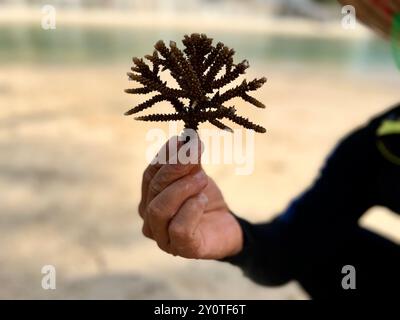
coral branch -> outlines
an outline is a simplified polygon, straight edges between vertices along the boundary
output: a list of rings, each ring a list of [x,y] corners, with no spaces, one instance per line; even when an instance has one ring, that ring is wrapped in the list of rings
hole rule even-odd
[[[212,119],[210,120],[209,121],[209,122],[220,129],[231,132],[233,132],[233,130],[229,127],[224,124],[218,120],[216,119]]]
[[[143,116],[135,117],[135,120],[146,121],[164,122],[167,121],[175,121],[182,120],[182,115],[178,113],[173,113],[175,114],[154,114]]]
[[[246,118],[233,114],[227,114],[227,118],[232,121],[244,127],[244,128],[251,129],[257,132],[261,133],[265,133],[266,131],[266,129],[261,126],[255,124],[251,122]]]
[[[261,132],[265,132],[264,128],[251,122],[247,119],[237,115],[234,107],[225,107],[224,103],[234,98],[239,97],[245,101],[259,108],[265,108],[264,104],[247,93],[257,90],[266,82],[266,78],[256,79],[248,82],[244,79],[241,84],[226,90],[222,89],[244,74],[249,66],[247,59],[235,65],[233,58],[235,51],[229,48],[219,41],[214,47],[211,39],[204,34],[195,33],[191,35],[185,35],[182,41],[185,48],[181,51],[173,40],[169,43],[169,47],[161,40],[155,44],[153,54],[144,56],[153,66],[147,64],[142,58],[133,58],[134,65],[128,75],[130,80],[140,83],[143,87],[126,89],[125,92],[132,94],[145,94],[157,92],[155,96],[126,112],[125,115],[131,115],[149,108],[155,104],[164,101],[171,103],[176,112],[171,114],[155,114],[136,117],[135,119],[145,121],[170,121],[183,120],[186,128],[197,129],[200,123],[207,122],[223,130],[231,131],[233,130],[219,120],[228,119],[246,128]],[[180,87],[176,88],[167,87],[167,81],[161,81],[160,73],[167,69]],[[188,105],[184,104],[182,98],[189,100]]]
[[[265,108],[265,106],[264,104],[253,97],[250,96],[246,94],[242,94],[241,97],[242,99],[259,108]]]
[[[125,111],[125,115],[131,115],[144,110],[152,106],[157,103],[162,101],[166,99],[161,95],[157,95],[142,103],[126,112]]]
[[[147,87],[143,87],[141,88],[137,88],[127,89],[123,90],[127,93],[132,94],[147,94],[152,92],[153,90]]]
[[[246,69],[249,67],[247,60],[244,60],[236,66],[235,67],[232,71],[227,71],[226,74],[219,79],[214,80],[212,84],[212,88],[221,88],[237,79],[240,75],[244,74]]]

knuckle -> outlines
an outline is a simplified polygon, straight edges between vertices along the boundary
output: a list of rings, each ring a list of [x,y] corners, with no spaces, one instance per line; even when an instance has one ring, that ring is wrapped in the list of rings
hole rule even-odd
[[[194,199],[193,200],[189,202],[188,207],[189,205],[189,210],[194,211],[198,211],[203,209],[204,208],[204,204],[201,201]]]
[[[144,210],[145,212],[144,207],[144,205],[142,201],[141,201],[138,206],[138,210],[139,214],[143,219],[144,216]]]
[[[190,238],[190,233],[189,231],[184,225],[176,223],[171,223],[169,230],[170,237],[176,242],[181,242],[186,240]]]
[[[157,194],[161,192],[162,190],[162,186],[159,179],[154,179],[150,181],[149,187],[150,191]]]
[[[179,255],[190,259],[201,259],[205,256],[203,248],[199,242],[192,240],[188,240],[190,241],[186,241],[186,243],[181,246],[177,247],[177,251]]]
[[[195,193],[200,190],[206,186],[206,184],[205,180],[200,180],[197,178],[190,177],[187,179],[185,179],[181,181],[182,186],[181,187],[180,189],[186,194],[191,194]]]
[[[191,181],[182,181],[182,188],[179,188],[183,191],[181,192],[186,195],[192,193],[195,189],[196,191],[196,184]]]
[[[152,175],[149,168],[147,168],[143,173],[143,174],[142,178],[143,182],[147,182],[151,181],[152,177]]]
[[[182,170],[181,170],[176,167],[178,165],[167,165],[164,169],[162,173],[158,174],[150,181],[149,186],[150,190],[154,193],[159,193],[166,187],[171,183],[173,182],[182,175]]]
[[[193,183],[199,186],[205,186],[208,182],[208,178],[204,171],[200,171],[193,175],[191,175],[191,179]]]
[[[197,244],[194,249],[193,254],[194,254],[194,258],[198,259],[202,259],[206,257],[205,250],[204,252],[204,247],[199,244]]]
[[[147,225],[143,225],[142,228],[142,233],[145,237],[150,238],[152,237],[152,235],[148,227],[145,226]]]
[[[172,170],[170,170],[169,168],[162,173],[158,178],[157,176],[158,184],[163,187],[164,187],[175,180],[177,176],[177,173]]]
[[[149,218],[158,219],[163,216],[163,210],[158,206],[153,203],[155,202],[151,202],[148,206],[147,209],[147,213],[149,217]]]
[[[168,166],[168,170],[170,174],[170,176],[177,176],[185,172],[185,171],[188,166],[180,163],[175,163],[177,164],[171,164]]]
[[[159,241],[157,241],[157,244],[159,248],[163,251],[167,253],[171,253],[167,245],[162,243]]]

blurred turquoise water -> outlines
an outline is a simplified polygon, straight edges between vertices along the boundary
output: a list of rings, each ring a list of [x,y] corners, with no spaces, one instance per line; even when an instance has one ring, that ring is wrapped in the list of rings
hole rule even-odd
[[[160,39],[180,41],[184,32],[161,30],[141,30],[125,28],[111,28],[68,26],[59,26],[54,30],[44,30],[35,25],[10,26],[4,25],[0,27],[0,65],[9,64],[51,64],[58,65],[103,64],[130,63],[131,56],[142,56],[151,52],[155,42]],[[246,57],[250,62],[255,61],[271,66],[277,64],[296,65],[306,67],[324,66],[329,65],[336,68],[363,70],[367,69],[392,70],[396,68],[390,48],[390,44],[378,39],[336,39],[320,37],[297,37],[244,33],[240,34],[224,33],[209,33],[208,35],[236,49],[238,60]]]
[[[400,14],[398,14],[394,17],[392,27],[391,38],[392,52],[398,67],[400,70]]]

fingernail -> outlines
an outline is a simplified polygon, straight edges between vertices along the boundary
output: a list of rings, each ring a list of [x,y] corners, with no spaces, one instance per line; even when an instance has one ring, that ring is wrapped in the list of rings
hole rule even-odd
[[[194,174],[193,178],[198,181],[201,181],[206,179],[206,175],[204,171],[202,170],[199,171],[195,174]]]
[[[199,201],[205,204],[208,203],[208,198],[204,193],[200,193],[198,197]]]

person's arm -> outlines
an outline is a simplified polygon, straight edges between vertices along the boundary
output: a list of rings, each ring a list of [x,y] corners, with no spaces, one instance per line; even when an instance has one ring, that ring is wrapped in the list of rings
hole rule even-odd
[[[319,176],[309,189],[290,204],[287,210],[271,222],[259,224],[252,224],[241,218],[237,217],[244,233],[244,243],[242,251],[236,255],[222,260],[241,267],[246,275],[257,282],[269,285],[281,284],[291,279],[301,278],[302,270],[309,265],[317,264],[319,259],[325,259],[342,244],[344,239],[352,236],[357,227],[359,217],[371,207],[379,204],[391,207],[396,207],[390,199],[394,198],[393,183],[388,183],[399,176],[385,167],[389,165],[379,152],[376,146],[376,132],[383,119],[394,113],[400,115],[400,107],[396,107],[374,118],[366,125],[359,128],[340,141],[332,153],[328,158]]]
[[[243,232],[243,248],[238,254],[221,259],[221,261],[230,263],[241,268],[245,275],[257,283],[264,285],[273,286],[281,285],[287,282],[293,278],[293,274],[290,270],[289,256],[290,240],[290,232],[288,226],[278,218],[270,222],[257,224],[253,224],[242,218],[235,216],[241,227]]]
[[[307,279],[312,279],[316,269],[312,270],[312,266],[318,266],[337,252],[338,245],[346,246],[345,241],[357,225],[358,218],[370,207],[381,202],[377,182],[377,172],[383,160],[374,143],[375,131],[385,114],[371,121],[367,126],[359,129],[340,142],[313,186],[291,204],[284,214],[268,223],[252,224],[232,214],[224,200],[221,191],[212,179],[207,176],[200,164],[181,164],[149,165],[143,176],[142,195],[139,212],[143,220],[143,234],[156,241],[159,247],[166,252],[188,258],[203,259],[215,259],[229,262],[242,268],[246,275],[259,283],[270,285],[280,285],[294,278],[304,283]],[[400,111],[400,107],[389,112]]]

